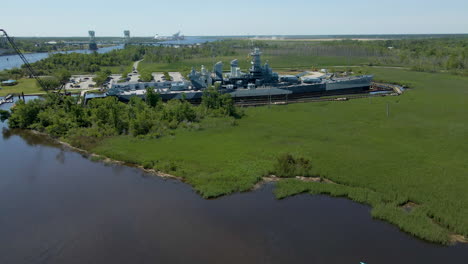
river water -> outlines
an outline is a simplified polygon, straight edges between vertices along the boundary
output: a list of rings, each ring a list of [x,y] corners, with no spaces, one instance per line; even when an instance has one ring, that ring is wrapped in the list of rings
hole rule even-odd
[[[14,54],[15,55],[10,55],[0,56],[0,70],[10,69],[12,68],[19,67],[24,63],[18,55]],[[28,53],[24,55],[30,63],[33,63],[46,58],[51,54],[58,53],[83,53],[87,54],[93,52],[89,50],[74,50],[72,51],[59,52],[49,53]],[[107,47],[99,48],[97,52],[100,53],[106,53],[113,50],[117,49],[121,49],[125,46],[121,45],[111,46]]]
[[[277,201],[271,193],[275,185],[267,185],[256,191],[232,195],[212,200],[203,199],[189,186],[176,180],[163,179],[130,167],[91,161],[83,155],[55,143],[45,137],[25,131],[8,129],[6,124],[0,124],[1,133],[0,140],[0,263],[65,263],[69,264],[96,263],[102,264],[137,263],[348,263],[358,264],[361,260],[370,264],[421,263],[427,264],[436,263],[466,264],[468,259],[468,245],[458,245],[447,247],[424,242],[399,231],[396,227],[381,221],[372,220],[369,207],[345,199],[322,196],[301,195]],[[0,106],[5,110],[10,104]]]

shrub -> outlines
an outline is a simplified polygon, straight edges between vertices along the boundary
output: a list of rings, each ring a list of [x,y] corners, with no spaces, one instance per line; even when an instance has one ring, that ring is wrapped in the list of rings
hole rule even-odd
[[[192,106],[187,101],[171,100],[164,107],[162,113],[162,120],[166,120],[170,123],[174,121],[178,123],[182,122],[183,121],[187,121],[192,122],[196,120],[196,114]]]
[[[215,88],[211,87],[212,88],[205,89],[203,94],[202,99],[201,107],[209,111],[204,111],[206,112],[210,111],[212,115],[217,116],[231,116],[238,117],[239,115],[234,103],[230,94],[225,94],[221,95]]]
[[[3,122],[9,118],[11,114],[10,113],[9,111],[4,110],[0,109],[0,121]]]
[[[295,158],[290,154],[283,154],[277,158],[276,162],[271,173],[279,177],[284,177],[307,176],[311,176],[311,172],[312,166],[309,160],[304,158]]]
[[[143,168],[145,169],[149,169],[153,168],[154,164],[154,162],[152,161],[147,161],[143,163]]]

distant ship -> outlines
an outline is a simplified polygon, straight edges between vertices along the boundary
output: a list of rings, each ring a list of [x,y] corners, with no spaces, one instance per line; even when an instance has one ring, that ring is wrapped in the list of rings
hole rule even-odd
[[[123,101],[127,101],[134,96],[144,97],[146,92],[146,88],[150,87],[160,94],[163,100],[180,99],[184,99],[195,102],[201,100],[204,90],[211,86],[215,85],[220,93],[228,93],[235,101],[270,97],[279,98],[289,97],[293,98],[298,96],[313,95],[319,96],[336,94],[353,93],[369,90],[373,77],[372,75],[354,76],[337,78],[332,74],[324,73],[320,76],[314,76],[280,75],[272,70],[266,62],[262,67],[261,58],[261,51],[256,47],[250,55],[252,58],[251,67],[247,73],[242,72],[238,66],[238,60],[231,61],[231,68],[229,73],[223,73],[223,63],[219,62],[214,65],[213,73],[209,71],[202,65],[200,73],[193,68],[188,76],[189,80],[149,82],[137,82],[113,83],[107,93],[107,95],[116,96]]]
[[[154,39],[157,40],[166,41],[183,40],[185,39],[185,36],[180,34],[182,33],[180,31],[170,36],[163,36],[155,35]]]

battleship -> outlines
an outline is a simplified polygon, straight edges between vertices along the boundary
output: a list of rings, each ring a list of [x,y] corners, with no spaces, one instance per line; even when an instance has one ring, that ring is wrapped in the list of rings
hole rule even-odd
[[[223,62],[216,63],[211,72],[202,65],[200,71],[196,71],[193,67],[188,76],[188,80],[153,82],[135,82],[113,83],[106,94],[110,96],[116,96],[122,101],[127,101],[134,96],[145,97],[146,89],[153,88],[161,97],[165,101],[173,99],[183,99],[199,103],[206,88],[215,87],[220,93],[224,94],[228,93],[236,101],[267,98],[292,98],[300,96],[320,96],[364,92],[370,88],[373,76],[369,75],[342,77],[337,77],[333,74],[324,72],[321,76],[307,75],[308,71],[299,75],[280,75],[272,70],[268,62],[262,65],[260,49],[256,48],[249,54],[252,58],[250,69],[246,72],[242,72],[236,59],[230,62],[230,72],[223,72]]]

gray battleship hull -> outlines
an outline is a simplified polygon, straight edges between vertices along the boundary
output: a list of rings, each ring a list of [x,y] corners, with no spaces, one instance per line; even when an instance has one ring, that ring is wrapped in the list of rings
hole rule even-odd
[[[360,77],[341,78],[330,80],[326,80],[320,83],[312,84],[283,85],[271,86],[253,89],[220,89],[219,91],[224,94],[230,94],[235,101],[259,98],[274,97],[281,97],[292,96],[290,97],[305,95],[327,95],[353,93],[368,90],[371,84],[372,76],[358,76]],[[163,101],[166,101],[174,99],[183,99],[194,102],[202,101],[203,91],[188,90],[188,91],[161,93],[160,95]],[[131,97],[136,96],[144,98],[145,94],[122,93],[115,94],[121,101],[128,101]]]

